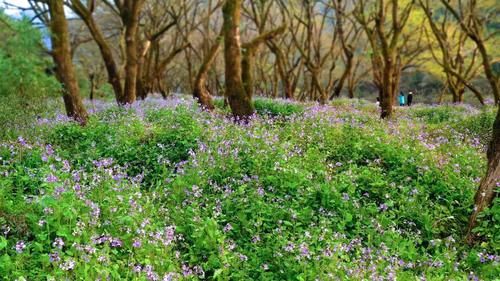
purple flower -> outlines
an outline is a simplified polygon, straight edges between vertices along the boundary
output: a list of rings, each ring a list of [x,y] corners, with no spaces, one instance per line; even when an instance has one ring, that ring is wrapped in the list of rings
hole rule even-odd
[[[242,262],[244,262],[248,260],[248,257],[246,255],[240,254],[239,253],[239,257]]]
[[[59,179],[54,175],[53,174],[49,174],[46,179],[46,182],[50,183],[55,182]]]
[[[73,171],[72,177],[73,175],[73,179],[75,182],[79,182],[81,178],[80,175],[80,173],[75,171],[74,173]]]
[[[51,145],[49,144],[47,144],[45,148],[45,151],[48,156],[50,156],[54,154],[54,151]]]
[[[56,238],[53,244],[52,243],[53,247],[55,247],[61,249],[62,249],[65,244],[63,240],[64,239],[57,237],[59,238]]]
[[[258,187],[257,191],[258,195],[262,197],[263,196],[265,195],[265,191],[262,187]]]
[[[348,201],[350,198],[348,194],[347,193],[343,193],[343,198],[342,196],[343,200]]]
[[[134,239],[134,241],[132,245],[134,248],[140,248],[142,245],[141,241],[138,239]]]
[[[289,242],[285,248],[283,249],[287,252],[292,252],[294,250],[295,246],[293,243]]]
[[[62,187],[56,187],[54,191],[54,195],[57,197],[58,197],[63,193],[65,192],[65,188],[61,186]]]
[[[307,244],[303,243],[300,246],[300,252],[301,256],[308,258],[310,258],[310,252],[308,247]]]
[[[19,145],[20,144],[23,146],[27,146],[27,144],[24,138],[20,136],[18,138]]]
[[[226,224],[226,225],[223,229],[224,232],[228,232],[232,230],[233,228],[231,224],[230,223]]]
[[[17,253],[23,253],[23,252],[26,247],[25,242],[21,240],[17,242],[15,246],[15,249]]]
[[[123,244],[121,240],[117,238],[113,238],[110,243],[111,247],[121,247]]]
[[[73,270],[76,264],[76,262],[74,260],[70,259],[68,260],[62,264],[60,266],[61,269],[65,271],[69,271]]]
[[[260,236],[258,235],[254,235],[256,236],[252,237],[252,243],[256,243],[261,241]]]
[[[379,210],[383,212],[387,210],[388,208],[388,206],[384,203],[379,206]]]
[[[185,264],[182,265],[183,275],[186,277],[192,275],[192,271],[190,267]]]
[[[55,252],[50,254],[49,253],[49,258],[50,262],[57,262],[61,260],[59,254],[60,253]]]
[[[133,272],[138,273],[140,273],[142,271],[142,267],[139,265],[137,265],[133,267]]]

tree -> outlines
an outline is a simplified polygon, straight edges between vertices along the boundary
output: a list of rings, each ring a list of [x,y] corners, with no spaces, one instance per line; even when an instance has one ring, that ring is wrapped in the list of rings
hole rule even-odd
[[[354,65],[354,58],[355,44],[359,37],[360,29],[353,21],[351,29],[346,34],[345,29],[345,20],[347,19],[346,10],[347,2],[342,3],[342,0],[332,0],[332,5],[335,9],[336,31],[340,40],[343,53],[343,59],[345,67],[341,76],[338,80],[332,94],[332,97],[339,97],[345,82],[348,82],[349,97],[352,98],[354,97],[352,84],[353,80],[351,80],[351,84],[349,84],[349,78],[353,76],[352,72],[356,70],[356,65]]]
[[[203,108],[210,110],[214,109],[212,98],[206,86],[208,76],[208,72],[210,68],[216,59],[217,55],[221,48],[223,37],[219,36],[206,55],[202,64],[197,74],[194,85],[193,96],[199,103]]]
[[[484,41],[484,37],[483,33],[485,29],[480,19],[476,1],[474,0],[469,1],[467,5],[459,5],[459,11],[455,8],[446,0],[440,1],[459,23],[461,28],[476,45],[483,59],[482,63],[485,74],[490,84],[498,108],[496,118],[494,122],[492,138],[487,151],[487,171],[485,175],[482,179],[474,198],[474,208],[469,220],[466,241],[471,244],[475,242],[476,238],[472,230],[477,226],[477,220],[480,213],[491,205],[493,201],[498,194],[500,180],[500,114],[499,77],[493,71],[493,62],[490,58]]]
[[[499,77],[494,72],[491,59],[488,53],[483,32],[485,28],[484,23],[478,14],[477,3],[475,0],[470,0],[467,5],[459,5],[460,12],[451,6],[449,1],[440,0],[441,2],[457,21],[462,29],[472,41],[476,44],[482,59],[482,63],[485,75],[491,87],[495,100],[495,104],[500,105]]]
[[[266,40],[270,40],[282,33],[286,30],[286,26],[283,26],[276,29],[260,34],[249,42],[243,44],[242,47],[244,51],[242,61],[242,78],[246,93],[250,98],[253,96],[255,80],[254,82],[254,68],[257,51],[259,46],[265,42]]]
[[[239,25],[240,23],[242,0],[227,0],[223,7],[223,16],[224,20],[223,24],[224,42],[225,76],[225,93],[234,116],[238,118],[245,119],[254,114],[254,108],[251,100],[251,96],[247,95],[242,80],[241,51],[240,32]]]
[[[87,6],[80,0],[70,0],[69,7],[84,21],[95,41],[98,45],[108,73],[108,80],[113,87],[118,104],[128,104],[132,103],[136,100],[137,92],[137,78],[139,70],[139,35],[138,37],[140,14],[146,0],[115,0],[112,2],[107,0],[103,0],[103,3],[119,16],[122,24],[124,40],[123,44],[125,65],[124,68],[124,85],[122,85],[119,67],[113,56],[112,50],[105,38],[93,15],[96,7],[96,1],[87,1]]]
[[[66,110],[68,116],[74,119],[81,124],[85,125],[87,121],[87,113],[80,96],[78,85],[71,57],[71,51],[68,28],[68,24],[66,20],[64,9],[63,0],[48,0],[48,6],[50,17],[50,24],[52,48],[51,53],[56,66],[56,75],[58,79],[63,86],[63,97]]]
[[[401,7],[398,0],[391,0],[387,3],[383,0],[376,0],[373,11],[368,12],[368,2],[365,0],[357,0],[354,15],[364,30],[366,34],[372,50],[371,58],[374,81],[378,88],[381,107],[381,118],[391,118],[393,114],[393,109],[394,103],[399,87],[399,83],[403,66],[401,54],[402,47],[401,36],[404,28],[407,23],[413,8],[414,1],[408,1],[407,6]]]
[[[444,70],[446,77],[446,83],[448,90],[452,95],[454,104],[463,102],[463,97],[466,87],[470,89],[476,96],[481,104],[485,104],[481,93],[470,82],[475,76],[480,66],[476,64],[477,47],[470,51],[469,59],[464,54],[468,37],[466,33],[458,26],[450,26],[449,13],[446,9],[439,23],[433,15],[432,9],[428,0],[419,0],[421,6],[426,16],[432,32],[437,42],[437,46],[440,51],[440,55],[436,54],[432,45],[429,49],[434,60]],[[432,42],[429,37],[426,30],[428,41]]]
[[[108,75],[108,81],[111,85],[114,91],[116,101],[121,105],[124,101],[124,95],[118,63],[115,60],[112,49],[96,21],[93,15],[95,8],[95,1],[88,1],[86,6],[79,0],[71,0],[70,8],[80,17],[87,27],[95,42],[98,46]]]
[[[319,101],[322,105],[328,101],[329,94],[332,90],[335,83],[333,74],[336,67],[336,61],[340,54],[335,48],[338,38],[337,29],[328,30],[327,20],[332,10],[331,6],[326,6],[322,8],[318,8],[323,3],[313,0],[302,0],[300,3],[300,13],[287,11],[289,15],[297,20],[297,24],[302,28],[292,29],[292,37],[296,47],[303,59],[304,64],[310,75],[309,88],[310,99]],[[315,11],[320,9],[319,14]],[[326,69],[326,75],[323,74]]]

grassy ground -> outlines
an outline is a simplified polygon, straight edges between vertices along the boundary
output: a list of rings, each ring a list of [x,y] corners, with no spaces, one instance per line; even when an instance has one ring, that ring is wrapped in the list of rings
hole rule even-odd
[[[484,149],[494,117],[493,108],[478,109],[466,106],[418,106],[398,109],[394,121],[379,121],[377,105],[358,100],[338,100],[327,106],[265,100],[256,100],[258,115],[248,124],[236,124],[226,117],[226,111],[220,107],[214,114],[202,112],[191,101],[176,97],[168,100],[149,100],[121,110],[110,103],[97,103],[90,107],[94,113],[84,129],[62,118],[39,118],[35,126],[13,130],[0,146],[0,275],[10,280],[23,277],[28,280],[256,280],[442,280],[495,279],[499,274],[500,251],[499,204],[485,214],[477,230],[483,237],[482,243],[472,248],[465,246],[462,241],[475,190],[485,169]]]

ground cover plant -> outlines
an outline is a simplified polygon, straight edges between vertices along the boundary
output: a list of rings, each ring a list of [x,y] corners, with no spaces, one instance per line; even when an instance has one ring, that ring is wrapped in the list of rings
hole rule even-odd
[[[484,143],[479,141],[493,122],[494,110],[455,106],[420,107],[398,110],[396,121],[380,121],[375,104],[346,100],[337,101],[333,106],[293,104],[267,100],[258,101],[263,110],[246,124],[233,123],[222,111],[208,113],[200,110],[196,104],[177,97],[168,100],[150,99],[122,109],[108,103],[96,102],[87,126],[82,127],[64,118],[39,119],[34,133],[3,141],[0,150],[0,275],[10,280],[349,280],[491,280],[499,276],[500,249],[499,212],[498,205],[485,212],[476,231],[481,235],[482,242],[473,247],[465,246],[463,239],[478,183],[484,172]]]

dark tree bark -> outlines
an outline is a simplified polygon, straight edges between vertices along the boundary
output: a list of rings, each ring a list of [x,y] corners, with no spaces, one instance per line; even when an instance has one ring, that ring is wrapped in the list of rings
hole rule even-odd
[[[71,0],[71,8],[82,20],[88,28],[91,35],[99,48],[101,56],[104,62],[108,76],[108,81],[112,86],[115,96],[116,101],[120,104],[123,99],[123,88],[121,83],[121,79],[118,66],[113,56],[112,50],[105,38],[101,30],[97,24],[92,14],[94,9],[92,3],[94,1],[88,1],[88,4],[87,8],[80,0]]]
[[[255,86],[254,77],[255,59],[257,52],[259,46],[267,40],[270,40],[282,33],[286,30],[286,26],[283,26],[274,30],[263,33],[258,36],[251,41],[242,45],[243,50],[242,69],[242,79],[245,90],[247,95],[251,98],[253,94]]]
[[[125,39],[126,45],[125,50],[126,54],[125,75],[124,95],[120,103],[127,104],[134,103],[136,99],[138,68],[139,64],[138,49],[139,46],[138,39],[139,19],[142,6],[144,4],[144,0],[125,0],[120,6],[120,14],[125,27]]]
[[[214,62],[221,47],[223,38],[219,37],[214,44],[208,51],[206,56],[200,68],[196,77],[194,85],[193,96],[204,109],[210,110],[214,109],[212,98],[206,84],[207,83],[208,73],[210,68]]]
[[[463,95],[465,91],[465,87],[469,88],[476,96],[480,103],[484,105],[484,100],[480,91],[475,88],[470,82],[476,75],[478,69],[475,65],[476,62],[477,48],[473,51],[468,67],[466,64],[462,51],[465,45],[467,37],[466,33],[459,29],[452,34],[448,34],[449,30],[448,24],[448,17],[450,13],[446,11],[444,16],[439,24],[433,16],[429,0],[419,0],[421,6],[426,16],[442,56],[436,56],[433,46],[429,46],[430,52],[436,63],[442,67],[446,75],[446,82],[447,88],[451,95],[454,103],[463,103]]]
[[[50,29],[52,33],[51,37],[52,47],[52,56],[56,66],[56,75],[63,88],[63,97],[66,110],[68,116],[74,119],[82,125],[86,124],[88,115],[80,96],[78,85],[71,58],[71,50],[69,37],[68,24],[65,16],[63,0],[49,0],[48,4],[50,16]]]
[[[474,235],[473,230],[477,225],[477,221],[479,214],[491,205],[496,196],[498,196],[498,190],[500,187],[500,106],[498,106],[498,111],[493,128],[493,136],[488,148],[487,154],[488,166],[486,174],[483,178],[475,195],[474,200],[474,207],[473,212],[470,217],[467,232],[466,240],[469,244],[473,244],[476,240],[477,237]]]
[[[449,1],[441,0],[441,2],[459,23],[461,28],[476,45],[482,59],[482,63],[486,78],[490,84],[495,100],[495,104],[500,105],[500,92],[499,77],[495,75],[491,61],[487,51],[484,38],[482,32],[485,28],[481,22],[477,13],[476,1],[471,1],[467,13],[460,11],[460,13],[452,7]],[[469,14],[469,19],[461,18],[465,14]],[[464,8],[464,6],[460,4],[460,8]]]
[[[493,127],[493,133],[491,141],[488,148],[487,155],[488,162],[487,171],[480,184],[474,199],[474,207],[473,212],[470,217],[467,231],[466,240],[470,245],[476,242],[477,238],[473,231],[477,224],[477,219],[480,213],[491,205],[498,194],[498,190],[500,183],[500,95],[499,97],[500,90],[498,78],[493,72],[492,62],[487,51],[482,33],[486,28],[481,26],[475,1],[470,2],[468,8],[467,6],[469,19],[466,21],[460,16],[465,14],[464,11],[458,11],[453,8],[449,2],[442,0],[443,4],[459,23],[462,29],[476,45],[482,58],[482,64],[487,78],[490,84],[498,108],[496,118]],[[466,7],[460,6],[461,10]]]
[[[247,95],[242,81],[241,52],[240,32],[239,27],[240,22],[242,1],[240,0],[227,0],[223,7],[223,15],[224,21],[223,26],[224,38],[225,78],[225,93],[234,116],[238,118],[245,119],[254,114],[254,108],[250,96]]]
[[[372,49],[372,69],[374,76],[374,81],[379,89],[379,94],[381,110],[381,119],[391,118],[393,114],[393,108],[399,85],[402,70],[401,49],[402,48],[400,40],[403,29],[407,22],[413,7],[413,1],[411,1],[404,7],[399,7],[399,0],[392,0],[387,3],[383,0],[376,0],[376,12],[370,13],[369,17],[365,14],[367,9],[367,0],[359,0],[355,9],[354,15],[365,31]],[[390,22],[386,21],[390,15]]]
[[[336,25],[337,33],[342,47],[344,58],[343,56],[345,67],[343,73],[334,88],[333,92],[332,97],[339,97],[342,90],[346,81],[351,75],[352,70],[354,66],[353,64],[354,56],[354,48],[347,40],[348,35],[346,36],[344,28],[345,7],[346,6],[342,4],[342,0],[334,0],[332,2],[335,9]],[[356,40],[359,30],[353,28],[354,33],[353,38],[351,42]]]

